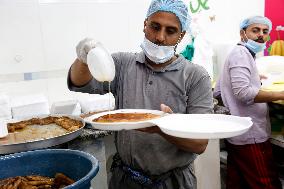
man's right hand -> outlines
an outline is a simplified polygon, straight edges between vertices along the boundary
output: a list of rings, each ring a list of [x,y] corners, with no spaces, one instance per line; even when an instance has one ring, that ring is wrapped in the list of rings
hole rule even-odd
[[[82,40],[81,40],[76,47],[76,51],[78,59],[82,62],[85,63],[87,63],[87,55],[90,50],[96,47],[97,41],[93,40],[95,39],[90,38],[86,38]]]
[[[90,38],[86,38],[82,40],[81,40],[76,47],[77,58],[73,64],[72,65],[70,71],[70,79],[74,86],[79,87],[83,86],[87,83],[93,78],[88,67],[87,62],[87,55],[91,49],[95,48],[97,43],[94,39]]]

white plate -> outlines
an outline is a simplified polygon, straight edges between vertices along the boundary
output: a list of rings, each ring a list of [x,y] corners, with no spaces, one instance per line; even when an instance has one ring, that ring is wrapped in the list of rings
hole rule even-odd
[[[0,138],[3,138],[7,136],[8,134],[7,124],[6,121],[2,120],[0,120]]]
[[[169,135],[183,138],[202,139],[207,139],[228,138],[233,137],[245,133],[253,124],[250,117],[241,117],[229,115],[217,114],[172,114],[155,120],[153,122],[158,125],[163,132]]]
[[[162,115],[163,116],[167,114],[165,113],[157,110],[137,109],[118,109],[120,110],[108,111],[96,114],[93,115],[85,118],[85,122],[91,124],[93,128],[103,130],[109,130],[113,131],[124,130],[128,130],[144,128],[148,127],[153,126],[155,125],[154,120],[156,120],[159,118],[144,121],[132,122],[119,122],[105,123],[93,122],[92,120],[104,115],[110,114],[121,113],[150,113],[158,115]]]

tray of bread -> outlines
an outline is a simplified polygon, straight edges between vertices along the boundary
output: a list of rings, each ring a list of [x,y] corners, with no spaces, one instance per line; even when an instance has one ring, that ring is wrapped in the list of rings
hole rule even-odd
[[[34,117],[31,117],[19,120],[8,120],[7,123],[8,134],[6,137],[0,138],[0,154],[6,154],[25,151],[45,148],[58,145],[69,141],[77,137],[81,134],[82,129],[85,125],[84,120],[80,117],[68,115],[46,115]]]

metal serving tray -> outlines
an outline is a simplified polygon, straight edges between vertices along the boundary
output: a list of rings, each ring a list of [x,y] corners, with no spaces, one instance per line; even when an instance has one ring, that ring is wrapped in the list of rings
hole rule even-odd
[[[4,138],[0,138],[0,154],[7,154],[26,151],[40,149],[46,148],[62,144],[74,139],[80,135],[85,125],[85,123],[83,119],[79,117],[75,116],[58,114],[53,115],[36,116],[28,118],[27,118],[20,120],[16,120],[18,121],[27,120],[33,118],[44,118],[49,116],[58,117],[66,116],[72,119],[78,120],[82,122],[83,126],[77,130],[61,135],[49,138],[41,139],[30,141],[16,143],[18,142],[15,139],[11,140],[11,138],[15,138],[14,133],[9,133],[9,135],[8,136]]]

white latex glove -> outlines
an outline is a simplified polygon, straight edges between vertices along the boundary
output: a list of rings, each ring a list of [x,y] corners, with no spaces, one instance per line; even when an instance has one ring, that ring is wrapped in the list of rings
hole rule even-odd
[[[78,59],[82,62],[85,63],[87,63],[87,55],[90,50],[96,47],[97,41],[93,40],[95,39],[90,38],[86,38],[82,40],[81,40],[76,47],[76,51]]]

